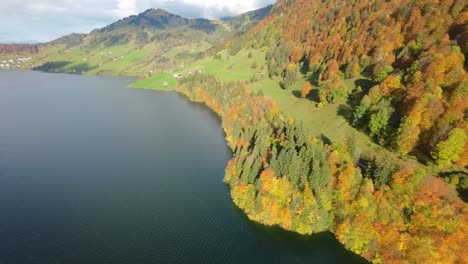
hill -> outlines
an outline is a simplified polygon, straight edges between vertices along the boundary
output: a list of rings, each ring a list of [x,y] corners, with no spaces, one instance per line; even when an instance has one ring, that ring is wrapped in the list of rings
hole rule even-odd
[[[231,26],[232,30],[236,32],[240,35],[246,32],[251,28],[259,23],[261,20],[269,15],[274,5],[269,5],[269,6],[248,12],[235,17],[231,17],[223,18],[222,21],[228,22]]]
[[[21,52],[27,51],[32,54],[32,60],[22,64],[18,67],[54,72],[82,73],[95,74],[118,74],[138,76],[148,76],[154,73],[169,72],[180,67],[189,62],[203,57],[215,46],[220,46],[227,39],[239,34],[241,30],[248,30],[266,16],[270,9],[266,8],[258,11],[253,11],[228,20],[218,21],[203,19],[190,19],[175,15],[161,9],[150,9],[137,15],[124,18],[103,28],[94,30],[88,34],[72,34],[47,43],[33,46],[36,50],[17,50]],[[0,55],[0,59],[12,59],[18,54],[9,52]],[[245,23],[241,22],[246,19]]]
[[[38,46],[33,44],[0,44],[0,54],[6,54],[25,53],[34,53],[38,52]]]

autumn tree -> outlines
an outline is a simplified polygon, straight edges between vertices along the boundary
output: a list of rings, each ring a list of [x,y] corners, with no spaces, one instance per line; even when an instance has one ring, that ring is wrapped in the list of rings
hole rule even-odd
[[[398,128],[397,148],[398,152],[404,155],[405,155],[411,152],[415,147],[419,140],[420,128],[418,125],[414,125],[411,120],[410,118],[404,118],[399,129]]]
[[[347,93],[347,92],[344,88],[343,81],[339,75],[335,74],[331,74],[328,78],[327,80],[323,81],[320,85],[319,94],[319,98],[320,102],[325,103],[336,103],[342,100],[346,97]]]
[[[348,64],[345,70],[345,77],[349,79],[350,78],[352,78],[358,76],[360,71],[359,61],[356,56],[352,58],[354,59],[350,62]]]
[[[389,65],[387,65],[377,71],[374,76],[374,81],[379,82],[383,81],[389,74],[393,72],[393,67]]]
[[[337,61],[333,59],[328,62],[325,72],[324,71],[323,76],[324,80],[327,80],[332,78],[332,76],[338,74],[339,70],[339,65]]]
[[[312,84],[311,86],[310,82],[306,81],[303,85],[301,91],[301,96],[302,98],[306,98],[308,96],[312,89]]]

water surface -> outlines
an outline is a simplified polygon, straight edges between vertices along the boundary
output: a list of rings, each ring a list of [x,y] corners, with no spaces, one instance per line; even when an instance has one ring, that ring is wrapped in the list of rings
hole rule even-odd
[[[47,263],[79,264],[90,263],[104,264],[135,263],[361,263],[362,259],[346,250],[328,233],[307,237],[250,222],[233,204],[229,196],[229,189],[222,181],[226,163],[230,156],[219,120],[211,111],[176,94],[126,88],[133,80],[126,78],[49,74],[26,71],[0,71],[0,264]]]

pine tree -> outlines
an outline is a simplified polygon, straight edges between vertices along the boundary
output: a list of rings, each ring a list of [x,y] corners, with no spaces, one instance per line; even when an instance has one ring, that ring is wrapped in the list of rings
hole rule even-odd
[[[362,99],[359,105],[359,106],[356,107],[353,113],[353,126],[358,126],[358,125],[363,117],[364,117],[371,105],[371,102],[369,96],[365,95]]]
[[[258,157],[253,163],[248,179],[248,183],[254,183],[258,176],[261,169],[261,165],[262,165],[261,161]]]
[[[395,168],[391,160],[388,156],[385,156],[380,164],[377,164],[377,167],[374,174],[374,185],[379,188],[380,187],[384,185],[389,183],[391,179],[391,175],[392,175],[395,169]]]
[[[388,125],[388,124],[390,117],[394,110],[390,105],[390,103],[384,99],[378,104],[380,104],[380,108],[377,112],[372,114],[370,118],[369,127],[370,135],[373,137],[378,139],[381,144],[385,139],[385,133],[384,133]]]
[[[285,73],[285,75],[283,81],[283,85],[285,89],[286,89],[292,86],[297,80],[299,76],[297,65],[290,63],[287,67]]]

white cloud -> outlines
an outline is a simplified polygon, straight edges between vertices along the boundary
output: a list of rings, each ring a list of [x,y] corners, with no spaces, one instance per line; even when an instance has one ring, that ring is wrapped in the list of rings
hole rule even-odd
[[[118,0],[126,6],[130,6],[128,14],[141,12],[149,8],[163,8],[173,13],[187,17],[200,17],[213,19],[227,16],[240,14],[240,13],[256,9],[276,2],[276,0],[240,0],[234,1],[212,0],[136,0]],[[119,8],[119,11],[123,11],[126,9]]]
[[[239,13],[257,8],[256,2],[252,1],[245,1],[247,0],[241,1],[227,1],[207,0],[203,1],[191,0],[186,0],[182,2],[184,2],[190,4],[203,6],[206,11],[211,12],[219,10],[227,9],[233,13]],[[216,15],[216,13],[212,14],[210,15]]]
[[[52,5],[48,4],[34,3],[32,3],[28,5],[27,8],[36,12],[61,12],[66,11],[66,8],[59,6]]]
[[[118,0],[117,8],[116,13],[119,17],[123,17],[132,15],[138,13],[137,2],[137,0]]]

